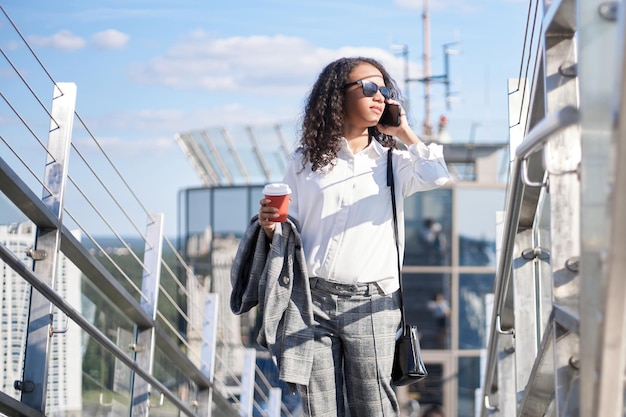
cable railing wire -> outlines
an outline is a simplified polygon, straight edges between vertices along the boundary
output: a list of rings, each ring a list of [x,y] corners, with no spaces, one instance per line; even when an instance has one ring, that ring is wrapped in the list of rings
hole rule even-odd
[[[141,233],[139,229],[133,221],[130,218],[117,199],[113,195],[103,181],[76,146],[72,145],[74,149],[100,183],[107,191],[116,204],[123,212],[139,233]],[[102,220],[109,225],[110,229],[114,232],[116,236],[141,265],[145,271],[145,265],[141,262],[121,236],[115,232],[113,228],[94,206],[90,203],[94,209],[98,212]],[[189,294],[187,290],[182,284],[175,274],[163,259],[160,260],[162,264],[180,288],[189,298]],[[182,257],[167,238],[165,239],[169,246],[176,255],[177,259],[184,265],[187,272],[192,271],[190,267],[185,263]],[[100,146],[100,149],[110,163],[113,168],[120,177],[131,192],[127,182],[124,180],[119,171],[108,157],[102,148]],[[89,201],[88,197],[81,191],[79,192]],[[97,143],[96,138],[89,132],[94,141]],[[147,214],[150,215],[143,205],[141,206]],[[173,305],[177,305],[174,301],[170,299]],[[132,195],[139,201],[135,193]],[[88,129],[82,120],[81,121],[87,130]],[[183,314],[181,310],[176,306],[179,311]],[[77,113],[75,114],[79,117]],[[72,182],[76,185],[74,181]]]
[[[526,51],[527,42],[528,36],[528,32],[530,19],[532,7],[532,0],[530,0],[528,6],[528,10],[526,24],[524,39],[523,44],[519,70],[518,77],[518,84],[517,89],[519,92],[521,79],[524,63],[524,59]],[[536,4],[539,2],[536,0]],[[530,52],[529,55],[530,57]]]
[[[114,267],[129,283],[142,299],[147,299],[141,290],[115,261],[111,258],[107,252],[68,209],[64,207],[64,210],[86,236],[111,263]],[[146,214],[151,217],[149,212],[117,168],[79,114],[75,111],[75,115],[94,141],[120,179]],[[87,202],[107,225],[120,241],[129,251],[145,271],[145,266],[126,242],[119,234],[73,178],[68,174],[68,178]],[[73,147],[86,164],[89,169],[142,237],[145,243],[146,239],[141,230],[134,222],[102,179],[88,162],[79,149],[72,144]],[[13,27],[47,76],[62,95],[62,90],[11,19],[1,4],[0,8]],[[58,123],[51,114],[28,82],[5,53],[0,50],[13,69],[38,103],[45,110],[54,124],[59,127]],[[0,92],[1,96],[22,123],[39,143],[46,153],[54,160],[47,147],[4,94]],[[24,166],[42,186],[46,190],[50,192],[43,182],[5,139],[0,136],[0,138]],[[184,260],[179,252],[166,237],[165,240],[189,276],[195,277],[193,270]],[[167,263],[162,258],[161,260],[166,269],[181,290],[190,299],[190,293]],[[157,312],[161,318],[171,330],[180,337],[181,341],[188,347],[188,342],[184,338],[161,313]],[[175,307],[179,314],[189,321],[189,317],[183,312],[165,290],[166,296]],[[259,385],[255,383],[255,390],[260,390],[264,400],[266,397]],[[259,404],[254,402],[261,413],[265,414]],[[239,379],[227,369],[235,381]],[[231,399],[236,403],[238,399],[230,394]],[[265,385],[269,387],[269,382],[263,377]],[[222,357],[216,353],[216,360]]]
[[[107,259],[109,260],[114,267],[126,280],[139,295],[143,300],[150,301],[147,297],[141,290],[110,256],[107,252],[97,241],[80,223],[72,214],[68,209],[64,209],[65,213],[71,217],[72,219],[81,230]]]
[[[161,263],[170,276],[177,286],[179,291],[185,295],[191,306],[188,310],[192,311],[197,309],[201,311],[201,306],[197,306],[191,301],[192,297],[188,290],[181,282],[164,259],[161,259]],[[172,305],[179,313],[185,320],[186,324],[190,322],[190,318],[188,314],[184,312],[163,286],[161,283],[158,288],[163,292],[165,297],[169,300]]]
[[[109,195],[135,228],[142,236],[146,240],[141,231],[132,220],[128,214],[107,187],[77,147],[72,144],[72,146],[87,166]],[[3,93],[0,90],[0,95],[6,103],[29,131],[49,156],[54,160],[47,147]],[[74,113],[94,140],[99,148],[103,153],[113,168],[120,177],[131,193],[137,200],[144,211],[148,212],[137,198],[135,193],[128,187],[128,183],[121,176],[118,170],[104,151],[78,113]],[[3,141],[23,165],[51,195],[51,192],[33,171],[29,168],[27,163],[23,160],[4,138],[2,138]],[[129,249],[130,249],[123,239],[122,240],[110,224],[94,206],[84,192],[82,192],[76,183],[72,180],[74,184],[80,191],[83,196],[98,213],[101,218],[124,244]],[[46,108],[41,101],[21,75],[3,51],[2,53],[31,92],[34,97],[44,109]],[[61,90],[37,57],[39,63],[60,92]],[[57,126],[59,126],[50,113],[46,111]],[[29,46],[31,52],[36,58],[36,55]],[[2,9],[6,16],[10,20],[4,9]],[[17,32],[19,31],[11,21]],[[134,251],[130,251],[134,255]],[[142,262],[137,259],[140,264]]]
[[[125,179],[116,166],[104,150],[101,145],[82,118],[78,112],[74,112],[77,118],[100,150],[112,168],[147,216],[151,216],[149,212]],[[4,14],[29,50],[32,55],[37,61],[50,80],[61,93],[63,93],[61,89],[25,38],[21,33],[4,8],[0,5]],[[108,193],[145,242],[147,240],[142,231],[131,218],[122,206],[108,189],[79,150],[73,146],[88,167]],[[20,72],[6,54],[0,49],[5,58],[40,105],[47,113],[56,125],[59,126],[46,107]],[[46,146],[6,97],[0,91],[0,94],[22,123],[31,133],[51,158]],[[168,239],[168,243],[177,257],[186,268],[189,269],[178,252]],[[17,154],[12,148],[12,151],[25,167],[30,171],[33,176],[37,178],[37,176]],[[4,139],[2,140],[10,147]]]
[[[125,179],[124,178],[117,167],[108,156],[94,135],[79,114],[75,112],[77,118],[95,143],[125,186],[145,213],[149,216],[149,212]],[[59,91],[63,94],[62,90],[37,55],[8,14],[4,8],[0,5],[3,13],[23,42],[27,47],[32,55],[37,61],[39,65]],[[2,53],[31,93],[39,103],[43,107],[54,122],[58,127],[57,123],[28,83],[11,61],[2,50]],[[7,98],[0,92],[5,101],[19,118],[23,125],[27,127],[47,153],[47,146],[42,141],[15,109]],[[131,221],[134,227],[141,236],[146,240],[140,228]],[[87,163],[86,159],[81,154],[81,158]],[[124,212],[124,213],[130,221],[130,217]],[[174,249],[181,261],[182,259]],[[119,202],[118,207],[122,208]],[[74,147],[79,154],[81,153]],[[93,169],[92,172],[96,175]]]
[[[72,144],[72,146],[93,174],[140,235],[146,240],[141,231],[122,206],[101,179],[77,147]],[[98,147],[102,152],[107,160],[135,198],[145,212],[149,215],[144,205],[139,200],[126,181],[121,175],[117,168],[106,154],[90,130],[86,125],[78,113],[74,112],[78,119],[96,143]],[[0,91],[0,95],[6,103],[20,120],[50,157],[54,160],[54,158],[49,152],[46,145],[33,130],[4,94]],[[40,99],[9,58],[2,49],[3,55],[37,101],[46,111],[58,128],[59,124],[52,116]],[[28,165],[3,138],[3,142],[10,148],[13,153],[37,180],[46,188],[42,181],[38,177],[28,166]],[[20,35],[31,52],[59,91],[63,92],[46,69],[20,33]],[[18,33],[20,32],[2,7],[2,9],[5,15]],[[100,216],[116,235],[119,236],[100,213]],[[89,201],[88,197],[81,190],[81,194]],[[128,246],[124,241],[124,245],[130,250]]]
[[[539,55],[541,54],[541,49],[539,45],[538,45],[535,59],[539,59]],[[526,120],[524,128],[524,132],[527,132],[529,119],[527,117]],[[529,102],[526,105],[528,110],[529,108],[530,110],[531,103]],[[520,108],[520,122],[521,120],[521,112],[522,110]]]
[[[121,211],[132,225],[134,229],[138,232],[144,242],[147,242],[147,238],[146,238],[141,230],[131,218],[131,217],[113,194],[106,185],[101,178],[95,171],[91,165],[77,147],[72,143],[72,148],[76,151],[78,155],[83,161],[87,167],[105,190],[110,197],[116,205]],[[112,163],[102,148],[100,149],[107,160]],[[112,165],[113,168],[119,176],[119,172],[116,167]],[[124,183],[126,185],[128,185],[124,179],[120,178]],[[114,232],[112,226],[109,226],[112,232]],[[146,210],[140,202],[141,208]],[[146,212],[147,215],[151,218],[150,214]],[[134,197],[136,197],[132,191],[130,190]]]
[[[171,242],[167,237],[168,236],[164,236],[164,239],[168,246],[172,251],[173,252],[180,263],[185,269],[187,273],[195,276],[193,268],[187,264],[187,263],[180,254],[178,250]]]
[[[161,318],[161,319],[164,323],[177,337],[182,344],[191,351],[192,350],[190,345],[186,338],[181,334],[179,330],[174,327],[170,322],[170,321],[166,319],[161,311],[157,310],[157,316]]]
[[[265,376],[256,363],[255,365],[255,373],[264,383],[267,388],[273,387],[266,378]],[[229,369],[224,369],[226,375],[232,378],[235,383],[239,386],[241,386],[241,381],[236,374]],[[265,401],[269,401],[267,396],[258,383],[254,382],[254,388],[256,392],[258,392]],[[291,417],[291,414],[282,401],[281,402],[281,409],[286,416],[287,417]],[[226,393],[236,404],[240,404],[240,400],[236,397],[227,393]],[[219,349],[216,352],[216,357],[221,363],[225,362],[222,356],[218,353]],[[259,412],[264,413],[262,409],[256,401],[252,403],[257,406]]]
[[[22,81],[24,85],[25,85],[38,102],[54,123],[59,128],[60,126],[56,120],[32,88],[23,76],[10,59],[6,54],[2,48],[0,48],[0,51],[12,68]]]
[[[235,384],[240,387],[242,383],[241,379],[237,377],[237,375],[229,369],[225,369],[225,374],[231,378]],[[230,390],[221,392],[224,394],[236,405],[240,406],[241,402],[239,398],[233,394]],[[219,348],[216,351],[216,359],[217,359],[224,363],[224,361],[221,357],[219,353]],[[222,385],[226,386],[225,384]]]
[[[255,367],[260,380],[264,383],[266,389],[276,388],[267,380],[267,379],[265,375],[262,371],[258,366],[255,366]],[[293,416],[291,414],[285,405],[281,400],[281,411],[287,416],[285,417],[289,417]],[[269,401],[268,397],[267,397],[263,391],[262,390],[261,394],[263,398],[267,401]]]
[[[150,216],[150,214],[129,185],[115,165],[108,156],[97,140],[77,113],[75,113],[96,144],[112,167],[147,215]],[[72,145],[78,154],[114,201],[119,208],[121,209],[138,232],[141,233],[139,229],[119,203],[102,180],[97,174],[81,152],[73,145]],[[145,271],[145,266],[136,256],[129,246],[100,213],[98,209],[90,203],[92,206],[117,237],[141,265]],[[164,260],[161,258],[161,263],[170,274],[177,284],[185,293],[189,298],[189,293]],[[184,262],[182,257],[166,237],[167,243],[188,272],[193,270]],[[166,296],[179,313],[189,322],[189,319],[165,290],[161,287]],[[185,338],[170,325],[169,326],[181,341]],[[162,319],[169,324],[169,321],[162,315]],[[84,197],[89,200],[87,196],[81,191]]]
[[[142,260],[138,257],[128,244],[119,234],[112,226],[102,213],[93,203],[86,195],[80,186],[76,183],[72,177],[68,175],[68,178],[71,182],[76,188],[79,193],[84,197],[86,202],[90,205],[104,223],[109,227],[111,231],[115,236],[124,246],[128,250],[131,255],[137,262],[141,266],[142,270],[149,273],[150,272],[146,267]]]
[[[537,0],[535,6],[535,12],[532,27],[529,49],[528,60],[526,66],[524,77],[527,81],[531,62],[531,52],[533,47],[533,43],[535,35],[537,21],[537,17],[539,8],[538,0]],[[520,103],[520,112],[519,112],[517,124],[521,123],[522,115],[524,107],[523,99],[526,92],[527,87],[528,83],[525,81],[524,86],[522,93],[522,103]],[[540,51],[540,46],[538,41],[537,46],[537,50]],[[521,79],[521,70],[519,79]],[[537,58],[535,57],[535,63]],[[528,30],[527,26],[526,33]],[[527,105],[530,106],[530,103]]]
[[[20,37],[40,66],[55,86],[56,82],[50,74],[39,58],[35,53],[27,41],[8,14],[2,5],[0,3],[0,8],[7,19],[9,21],[16,32]],[[62,92],[61,88],[58,90]]]
[[[28,165],[18,154],[14,149],[5,139],[1,134],[0,138],[11,151],[14,155],[22,164],[28,171],[36,180],[40,184],[41,184],[45,191],[49,193],[50,194],[52,194],[52,192],[39,177]]]
[[[161,264],[178,286],[179,290],[183,292],[188,299],[190,295],[188,291],[167,263],[163,258]],[[185,260],[180,259],[187,275],[187,276],[192,275],[195,279],[192,269],[183,261]],[[178,255],[178,252],[173,252],[177,255]]]
[[[186,339],[164,316],[160,311],[157,311],[157,316],[161,318],[164,323],[177,337],[181,342],[187,349],[187,354],[200,360],[200,361],[204,366],[209,365],[203,361],[201,356],[198,356],[195,352],[191,347],[189,343]],[[126,277],[135,290],[143,296],[140,290],[124,272],[119,267],[111,258],[106,252],[89,233],[85,230],[81,228],[87,235],[87,236],[96,246],[115,266],[118,271]],[[79,222],[74,219],[71,213],[66,210],[67,214],[80,226]],[[229,375],[235,379],[237,379],[233,374]],[[216,353],[216,359],[218,356]]]
[[[148,216],[152,215],[150,213],[142,202],[132,188],[128,183],[119,170],[108,155],[104,150],[99,142],[91,131],[84,122],[78,113],[75,113],[78,119],[102,153],[110,165],[116,173],[127,189],[144,212]]]
[[[167,291],[165,289],[162,285],[159,285],[159,288],[163,294],[166,298],[180,315],[184,318],[185,322],[188,323],[190,321],[188,316],[180,307]]]
[[[47,147],[30,126],[1,91],[0,90],[0,95],[6,103],[20,120],[24,126],[33,136],[41,146],[48,155],[53,159],[55,158],[50,154]]]

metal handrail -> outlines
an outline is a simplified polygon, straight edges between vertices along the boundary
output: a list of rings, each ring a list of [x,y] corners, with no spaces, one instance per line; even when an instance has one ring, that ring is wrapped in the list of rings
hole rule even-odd
[[[533,153],[540,149],[558,132],[565,128],[578,123],[580,117],[579,110],[572,106],[567,106],[543,119],[527,134],[523,142],[515,149],[515,158],[512,163],[511,181],[506,203],[504,231],[495,282],[494,303],[488,346],[487,361],[483,386],[483,397],[486,401],[491,393],[497,357],[497,342],[500,334],[509,334],[499,329],[502,311],[503,311],[510,279],[513,255],[513,250],[519,221],[524,190],[525,186],[521,174],[522,163]],[[480,415],[485,416],[485,408],[484,403]]]
[[[163,395],[169,399],[180,410],[190,417],[195,417],[198,415],[165,386],[148,372],[139,367],[128,355],[97,328],[86,319],[57,293],[54,289],[42,281],[18,258],[4,245],[0,243],[0,257],[12,270],[16,272],[59,309],[63,312],[93,338],[97,342],[159,391]]]

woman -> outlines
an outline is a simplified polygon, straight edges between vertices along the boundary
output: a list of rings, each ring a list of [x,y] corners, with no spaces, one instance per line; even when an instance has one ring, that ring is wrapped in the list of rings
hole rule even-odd
[[[399,407],[391,382],[395,340],[400,320],[396,250],[390,189],[387,185],[387,148],[393,147],[393,167],[398,203],[400,250],[402,255],[404,246],[403,197],[444,185],[449,178],[440,145],[424,145],[408,124],[406,115],[401,112],[400,126],[386,126],[378,123],[386,106],[396,104],[397,86],[380,62],[369,58],[358,57],[337,59],[323,69],[312,89],[306,103],[299,148],[293,156],[282,180],[292,189],[289,215],[298,223],[311,289],[313,312],[314,356],[309,384],[297,384],[305,416],[342,416],[346,414],[345,397],[352,417],[397,416]],[[273,221],[278,210],[268,205],[270,200],[262,199],[258,219],[268,238],[272,238],[281,224]],[[406,145],[406,150],[398,150],[393,135]]]

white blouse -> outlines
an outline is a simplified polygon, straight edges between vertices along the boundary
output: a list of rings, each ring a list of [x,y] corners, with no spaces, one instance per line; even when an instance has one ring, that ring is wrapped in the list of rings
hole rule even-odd
[[[347,141],[343,138],[343,144],[337,156],[334,167],[325,169],[321,172],[312,172],[310,162],[302,168],[302,153],[297,151],[293,154],[283,179],[292,189],[289,213],[299,224],[309,277],[319,277],[333,282],[350,283],[377,282],[386,294],[398,289],[396,254],[390,189],[387,185],[387,149],[374,140],[365,148],[354,155],[349,148]],[[444,185],[450,178],[443,156],[442,145],[417,143],[412,145],[406,150],[393,149],[393,165],[399,225],[400,251],[402,258],[404,251],[404,198],[416,192],[430,190]]]

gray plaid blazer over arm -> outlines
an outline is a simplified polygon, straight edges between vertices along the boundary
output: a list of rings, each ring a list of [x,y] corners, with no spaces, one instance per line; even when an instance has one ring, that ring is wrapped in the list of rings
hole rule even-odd
[[[278,227],[270,245],[258,221],[258,216],[254,216],[246,230],[239,245],[231,271],[231,283],[233,288],[231,293],[230,306],[234,314],[243,314],[258,304],[262,319],[262,326],[256,341],[269,350],[276,363],[279,373],[279,378],[285,382],[306,385],[309,381],[313,357],[313,332],[311,327],[313,322],[311,295],[302,244],[296,222],[291,217]]]

